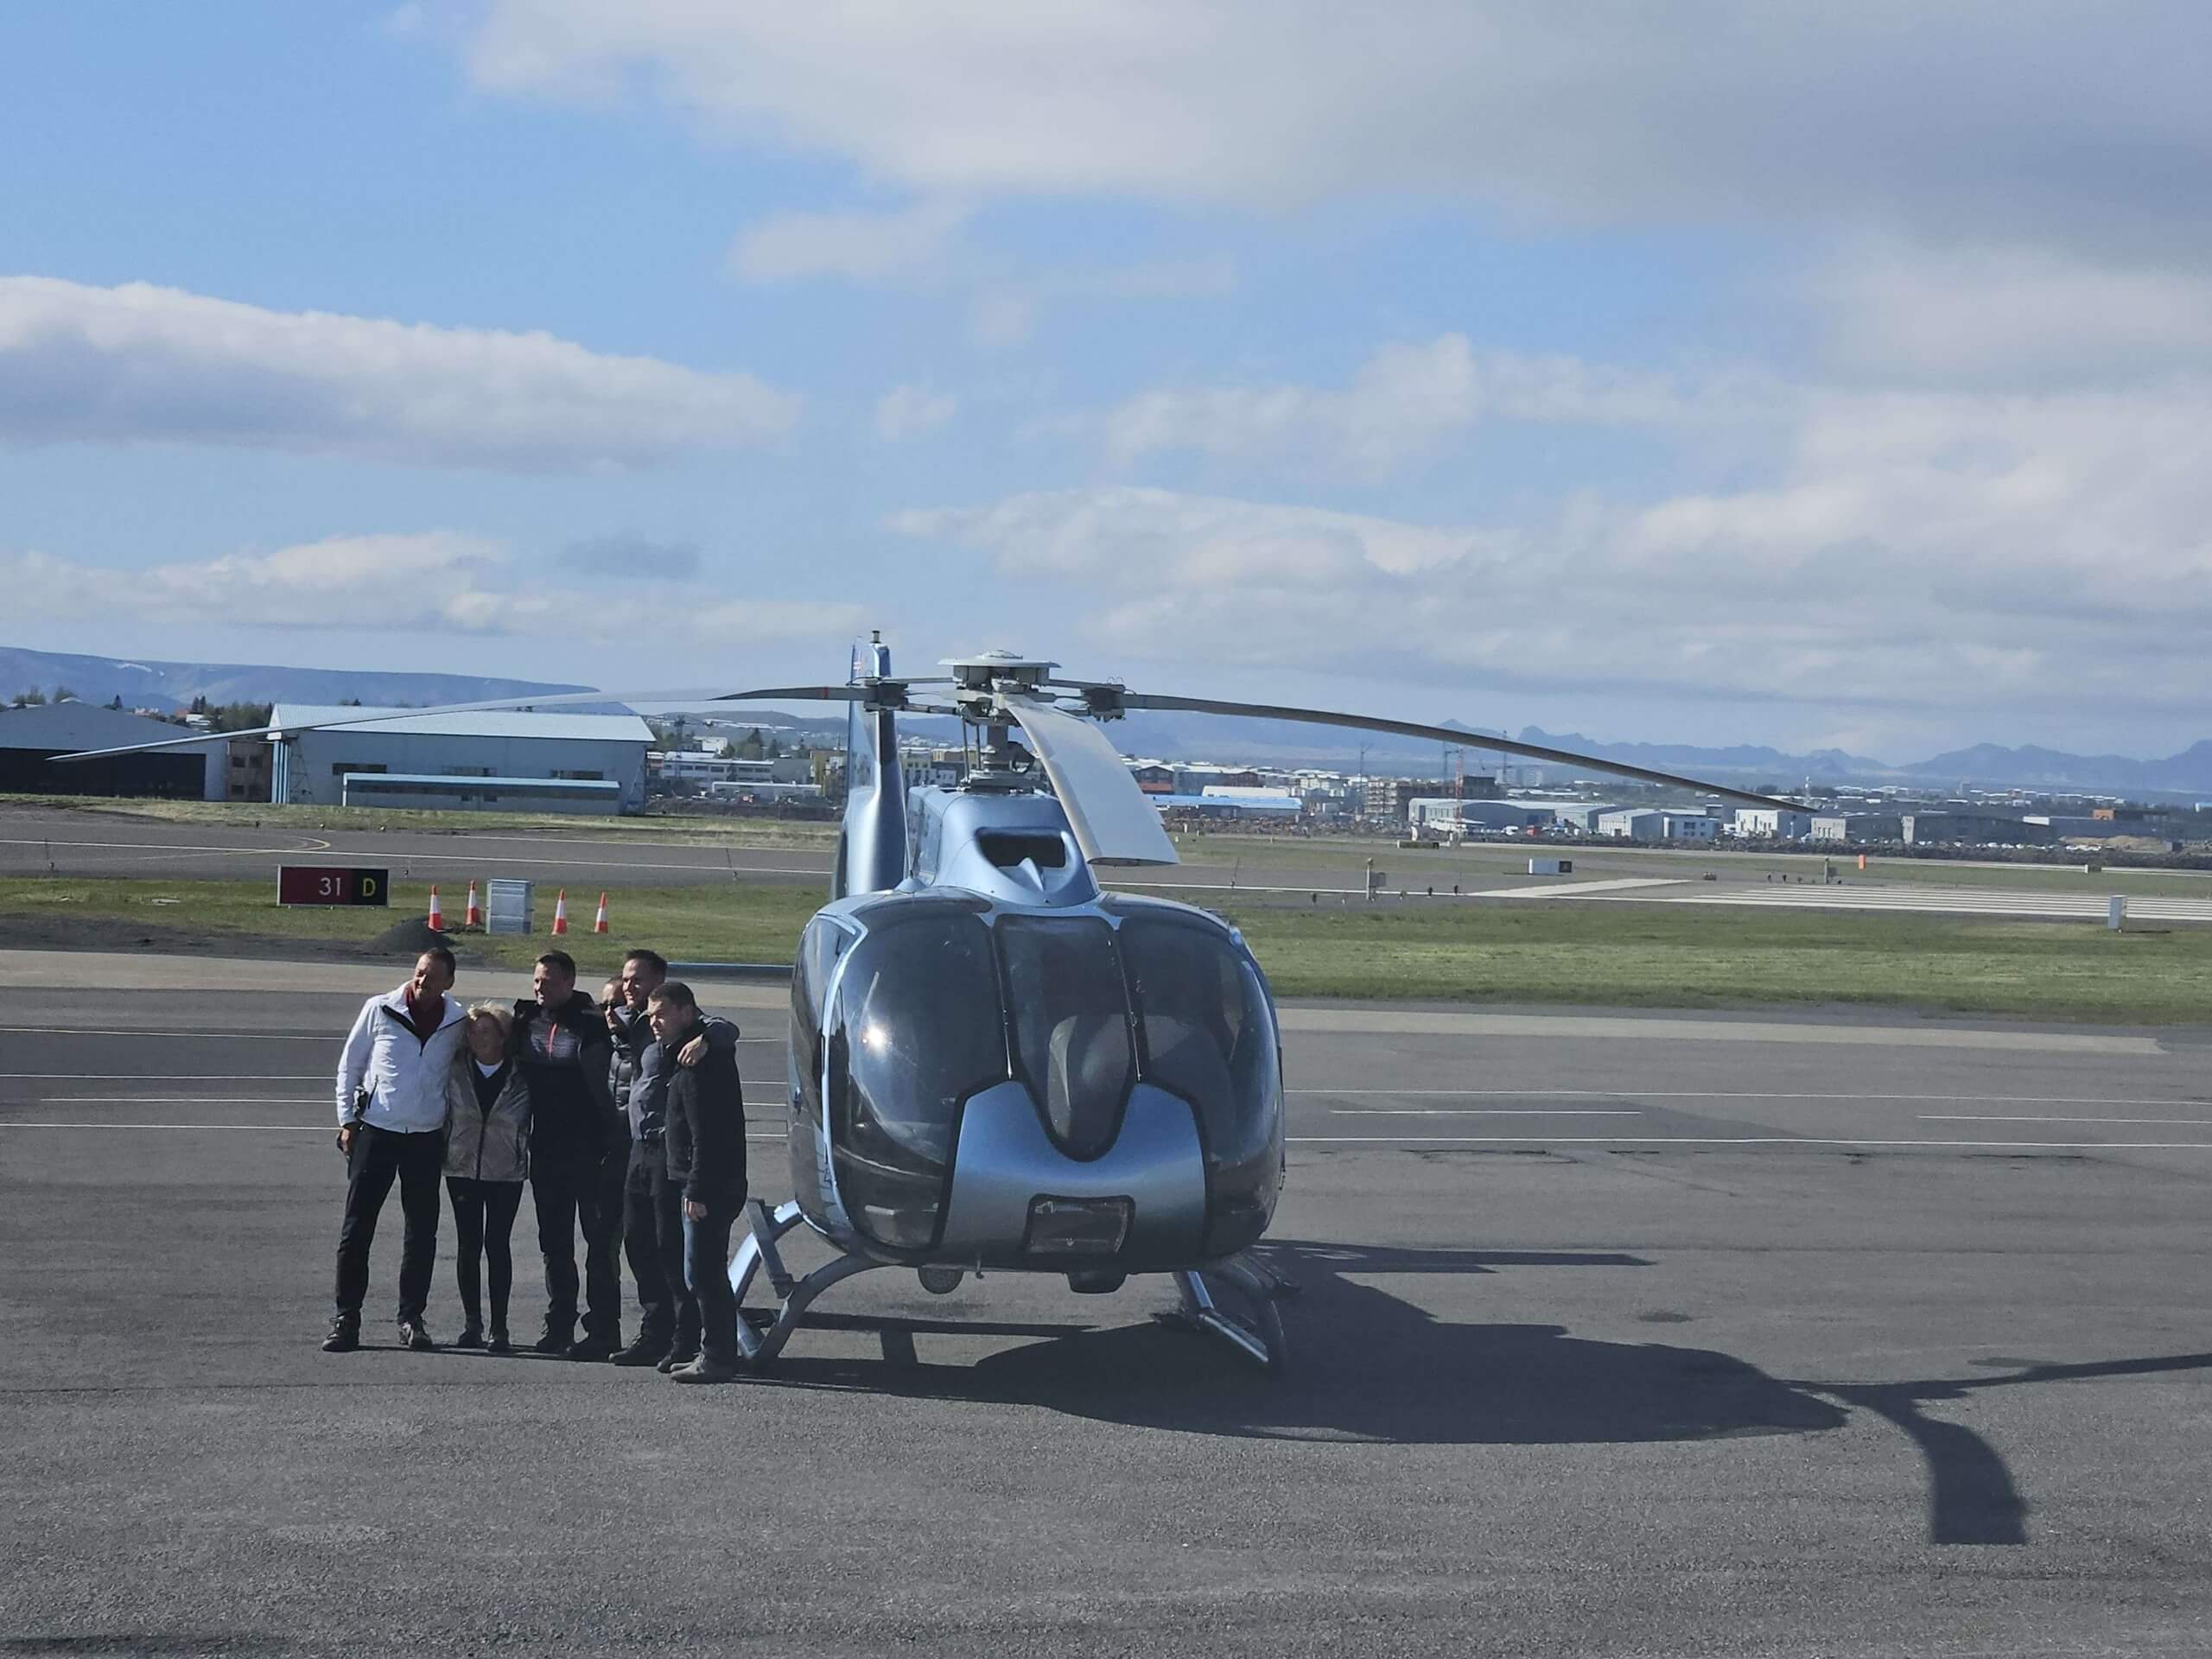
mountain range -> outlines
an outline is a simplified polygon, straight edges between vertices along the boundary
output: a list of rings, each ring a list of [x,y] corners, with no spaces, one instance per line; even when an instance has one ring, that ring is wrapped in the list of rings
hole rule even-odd
[[[1554,734],[1531,725],[1517,734],[1519,741],[1671,772],[1789,787],[1805,782],[2089,791],[2142,796],[2212,797],[2212,741],[2201,741],[2176,754],[2157,759],[2075,754],[2034,746],[2008,747],[1987,742],[1898,765],[1834,748],[1796,754],[1766,747],[1605,742],[1576,733]],[[49,696],[62,686],[86,701],[181,711],[201,696],[212,703],[282,702],[427,706],[588,690],[582,686],[449,673],[398,672],[124,659],[0,647],[0,696],[35,688]],[[1441,777],[1448,770],[1440,745],[1288,721],[1146,711],[1128,716],[1109,732],[1123,753],[1173,760],[1380,770]],[[764,710],[717,715],[718,725],[814,732],[840,728],[837,716]],[[1449,718],[1437,723],[1469,734],[1468,771],[1488,771],[1494,762],[1478,750],[1481,729]],[[951,721],[914,721],[915,731],[957,742]]]

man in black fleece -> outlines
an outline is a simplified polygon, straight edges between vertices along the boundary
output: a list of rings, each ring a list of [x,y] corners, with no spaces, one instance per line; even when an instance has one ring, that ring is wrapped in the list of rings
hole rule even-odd
[[[680,1351],[696,1323],[698,1358],[671,1373],[680,1382],[727,1382],[737,1373],[736,1306],[728,1274],[731,1230],[747,1198],[747,1154],[741,1081],[734,1053],[716,1046],[695,1066],[678,1067],[668,1081],[664,1148],[668,1183],[683,1190],[685,1295],[679,1303],[677,1344]],[[647,1010],[656,1038],[664,1053],[677,1052],[695,1035],[702,1020],[692,991],[681,982],[668,981],[652,995]]]
[[[606,1164],[626,1135],[609,1089],[610,1036],[603,1015],[589,996],[575,989],[575,963],[564,951],[552,950],[538,958],[533,975],[537,997],[516,1003],[510,1048],[528,1084],[532,1120],[530,1173],[548,1294],[548,1309],[537,1350],[581,1360],[608,1358],[620,1345],[622,1294],[616,1255],[619,1219],[603,1203]],[[574,1236],[580,1224],[585,1242],[587,1308],[582,1339],[574,1341],[579,1288]]]

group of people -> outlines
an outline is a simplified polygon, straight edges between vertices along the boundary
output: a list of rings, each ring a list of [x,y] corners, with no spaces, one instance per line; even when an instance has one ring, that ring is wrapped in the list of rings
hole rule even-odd
[[[455,957],[436,947],[422,954],[408,982],[365,1003],[346,1040],[337,1071],[338,1146],[346,1159],[346,1198],[337,1253],[334,1319],[322,1348],[335,1352],[357,1349],[377,1217],[397,1180],[404,1219],[397,1316],[399,1344],[418,1351],[436,1347],[425,1322],[440,1219],[442,1176],[458,1232],[457,1285],[465,1324],[452,1345],[510,1353],[511,1231],[527,1181],[534,1201],[548,1301],[537,1353],[658,1369],[685,1382],[725,1382],[737,1374],[737,1310],[727,1273],[730,1234],[747,1198],[745,1128],[734,1023],[706,1014],[656,951],[632,950],[597,1002],[576,987],[575,960],[557,949],[537,958],[532,999],[465,1007],[453,997]],[[624,1345],[618,1250],[626,1255],[642,1315],[637,1338]],[[576,1236],[584,1242],[580,1335]]]

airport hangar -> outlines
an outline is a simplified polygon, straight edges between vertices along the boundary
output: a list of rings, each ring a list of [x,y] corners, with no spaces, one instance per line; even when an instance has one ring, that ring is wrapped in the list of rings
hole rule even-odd
[[[641,808],[645,799],[646,754],[655,740],[648,725],[636,715],[502,711],[428,715],[392,709],[277,704],[271,714],[271,803],[442,810],[542,810],[609,816]],[[318,722],[359,719],[365,715],[393,717],[376,725],[323,726]]]
[[[232,773],[237,764],[230,741],[219,735],[173,749],[61,765],[55,758],[80,751],[168,741],[190,734],[172,723],[73,699],[0,711],[0,790],[29,793],[223,800],[231,798]]]

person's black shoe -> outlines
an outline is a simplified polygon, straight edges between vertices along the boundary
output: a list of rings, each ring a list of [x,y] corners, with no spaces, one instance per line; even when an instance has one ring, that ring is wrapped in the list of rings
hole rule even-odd
[[[669,1352],[658,1361],[655,1369],[662,1374],[671,1374],[678,1369],[691,1364],[697,1357],[697,1351],[694,1349],[678,1349]]]
[[[464,1326],[461,1332],[454,1338],[451,1345],[457,1349],[480,1349],[486,1346],[485,1339],[480,1327],[474,1323]]]
[[[671,1345],[668,1341],[641,1335],[636,1341],[613,1355],[610,1363],[617,1366],[635,1367],[655,1365],[670,1354]]]
[[[533,1351],[541,1354],[561,1356],[569,1353],[573,1339],[573,1327],[562,1327],[549,1324],[533,1346]]]
[[[616,1351],[613,1344],[604,1337],[588,1335],[567,1349],[567,1356],[570,1360],[583,1362],[603,1362],[613,1357]]]
[[[488,1344],[488,1352],[505,1356],[513,1351],[508,1332],[505,1326],[495,1324],[491,1330]]]
[[[331,1329],[321,1344],[322,1351],[327,1352],[346,1352],[358,1350],[359,1344],[358,1319],[341,1317],[334,1320]]]
[[[414,1351],[431,1351],[436,1345],[421,1319],[402,1319],[398,1323],[398,1338],[400,1346]]]

